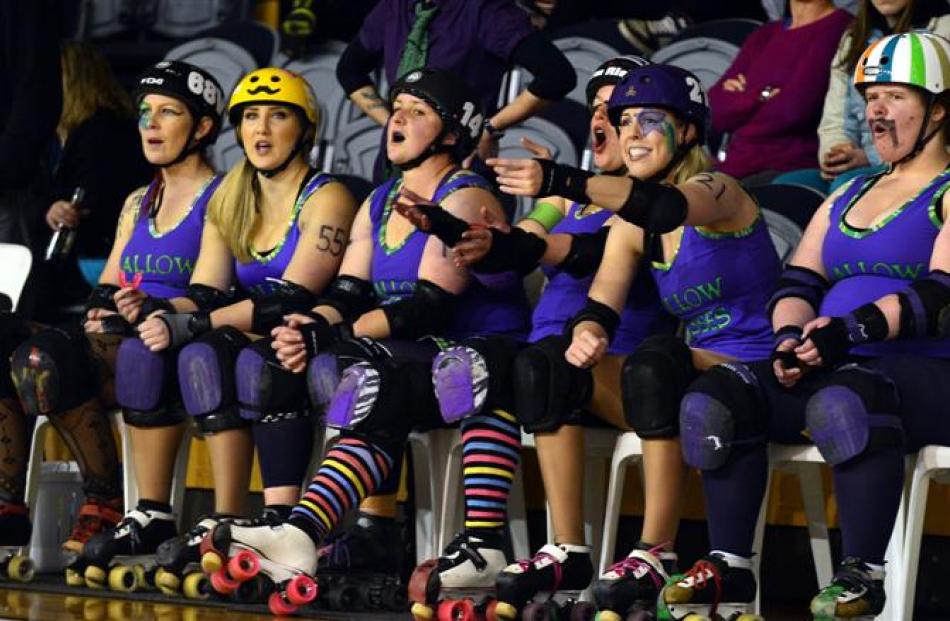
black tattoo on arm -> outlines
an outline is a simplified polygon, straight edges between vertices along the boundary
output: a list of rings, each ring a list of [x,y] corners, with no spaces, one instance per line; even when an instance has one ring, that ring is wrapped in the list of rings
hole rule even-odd
[[[715,193],[715,200],[719,200],[725,192],[726,188],[725,184],[718,180],[712,175],[708,173],[702,173],[692,178],[697,182],[706,187],[710,192]]]
[[[341,256],[345,250],[349,242],[347,238],[347,231],[342,228],[334,227],[330,225],[321,225],[317,245],[317,249],[322,252],[326,252],[335,257]]]
[[[368,87],[368,89],[359,93],[362,98],[367,102],[369,109],[379,109],[381,108],[388,109],[386,102],[381,97],[372,87]]]

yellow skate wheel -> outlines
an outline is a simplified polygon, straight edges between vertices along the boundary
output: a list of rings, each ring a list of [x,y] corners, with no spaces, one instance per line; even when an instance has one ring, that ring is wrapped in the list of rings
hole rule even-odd
[[[139,585],[137,572],[135,567],[123,566],[114,566],[109,572],[108,577],[108,585],[111,590],[119,592],[134,592]]]
[[[191,572],[185,576],[182,586],[182,591],[185,597],[189,599],[209,599],[211,588],[207,576],[200,572]]]
[[[28,582],[32,580],[35,572],[35,568],[32,560],[28,557],[18,555],[11,558],[6,569],[8,577],[12,580],[22,582]]]
[[[622,621],[622,617],[615,612],[607,610],[609,611],[602,611],[598,612],[595,618],[595,621]]]
[[[418,602],[414,602],[411,608],[411,613],[414,621],[427,621],[433,618],[434,611],[432,608],[424,604]]]
[[[213,574],[220,570],[224,565],[223,559],[215,552],[205,552],[201,558],[201,567],[203,572],[207,574]]]
[[[155,585],[164,595],[173,596],[177,595],[180,584],[181,581],[177,575],[162,568],[159,568],[155,574]]]
[[[83,574],[72,568],[66,568],[65,573],[65,581],[68,586],[78,587],[85,586],[85,580]]]
[[[107,582],[107,573],[103,568],[93,565],[86,566],[84,573],[84,580],[87,587],[91,589],[102,589],[106,588]]]
[[[749,613],[744,613],[736,617],[735,621],[765,621],[764,618],[758,615]]]
[[[154,571],[151,572],[147,571],[143,565],[137,564],[133,566],[136,578],[136,585],[135,590],[147,589],[151,586],[154,586]]]
[[[513,621],[518,618],[518,612],[516,607],[506,602],[499,601],[496,605],[494,613],[498,619],[506,621]]]

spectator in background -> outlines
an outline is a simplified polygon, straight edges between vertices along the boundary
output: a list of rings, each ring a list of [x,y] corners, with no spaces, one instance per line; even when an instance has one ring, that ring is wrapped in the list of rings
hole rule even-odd
[[[828,86],[829,66],[837,44],[852,18],[846,11],[836,8],[831,0],[790,0],[787,19],[766,23],[750,35],[731,66],[709,92],[713,127],[716,132],[731,134],[724,161],[719,164],[720,170],[748,184],[767,183],[781,173],[814,165],[818,144],[815,133],[820,120],[823,95]]]
[[[58,3],[53,0],[8,0],[0,3],[0,82],[3,86],[4,96],[0,98],[0,242],[17,242],[26,243],[30,241],[29,225],[40,222],[42,212],[38,197],[48,179],[48,168],[45,161],[60,111],[61,100],[57,30],[51,27],[50,16],[55,15]]]
[[[519,123],[539,112],[547,103],[561,99],[574,88],[576,77],[574,70],[561,52],[542,35],[533,30],[528,15],[511,0],[381,0],[363,22],[362,28],[343,54],[337,68],[338,80],[354,103],[381,126],[387,123],[391,112],[369,74],[382,65],[389,85],[409,71],[423,67],[451,70],[472,86],[481,97],[487,118],[478,148],[478,155],[483,159],[497,150],[497,139],[503,130]],[[525,67],[534,77],[527,89],[508,105],[498,109],[498,96],[503,75],[511,64]]]
[[[867,173],[882,166],[882,161],[874,146],[870,130],[865,120],[865,101],[851,83],[851,77],[862,52],[869,44],[885,35],[923,29],[947,37],[950,33],[950,17],[946,0],[862,0],[859,5],[857,16],[849,29],[843,36],[831,64],[831,74],[818,133],[819,144],[818,167],[794,172],[775,179],[776,183],[801,183],[815,187],[825,192],[831,192],[859,174]]]

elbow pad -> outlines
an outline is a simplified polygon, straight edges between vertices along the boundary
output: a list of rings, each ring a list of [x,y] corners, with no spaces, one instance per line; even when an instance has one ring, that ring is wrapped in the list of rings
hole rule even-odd
[[[907,289],[898,294],[900,305],[900,336],[905,338],[918,337],[947,336],[947,330],[950,326],[950,274],[941,270],[935,270],[926,277],[913,281]]]
[[[334,308],[341,316],[345,322],[351,322],[375,307],[377,299],[372,284],[368,281],[351,276],[343,275],[334,280],[328,288],[324,296],[317,301],[315,306],[328,306]]]
[[[610,227],[601,227],[597,232],[577,234],[572,235],[570,249],[566,257],[557,267],[573,277],[578,279],[593,275],[598,268],[602,259]]]
[[[568,338],[572,337],[574,328],[580,323],[586,321],[592,321],[597,323],[602,326],[607,334],[609,341],[612,341],[620,323],[620,316],[616,311],[607,305],[592,299],[588,298],[587,305],[570,321],[565,325],[565,334]]]
[[[507,233],[491,227],[492,243],[487,254],[473,266],[475,271],[486,273],[499,273],[509,271],[514,271],[521,275],[527,274],[535,269],[547,248],[546,241],[534,234],[514,226]]]
[[[664,234],[672,231],[684,223],[688,214],[688,203],[684,194],[676,187],[647,180],[634,180],[633,187],[625,203],[616,213],[623,219],[654,234]]]
[[[419,280],[412,295],[404,299],[382,307],[390,325],[390,338],[412,339],[428,334],[438,335],[447,325],[449,316],[453,312],[452,304],[456,296],[427,280]]]
[[[784,271],[777,282],[775,291],[768,302],[768,311],[771,316],[778,302],[785,298],[798,298],[809,304],[818,316],[821,303],[830,286],[826,278],[817,272],[807,268],[793,265],[789,265]]]
[[[253,301],[252,324],[251,329],[254,334],[267,335],[275,327],[283,324],[283,316],[290,313],[309,311],[313,304],[313,295],[304,287],[290,281],[281,280],[272,292],[254,297]]]
[[[84,315],[90,310],[94,308],[99,308],[112,311],[117,310],[113,296],[119,291],[119,287],[109,284],[98,284],[91,292],[85,306]]]
[[[224,293],[213,287],[201,284],[190,284],[187,288],[185,297],[190,300],[197,306],[198,310],[210,312],[228,305],[233,301],[232,296],[228,293]]]

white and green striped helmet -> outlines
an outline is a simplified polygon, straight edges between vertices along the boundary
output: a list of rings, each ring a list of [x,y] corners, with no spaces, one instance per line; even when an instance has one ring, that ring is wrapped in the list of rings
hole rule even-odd
[[[917,87],[936,95],[950,88],[950,41],[941,36],[926,32],[910,32],[886,36],[873,43],[865,50],[856,66],[853,81],[854,85],[860,90],[873,84],[886,83],[902,84]]]

